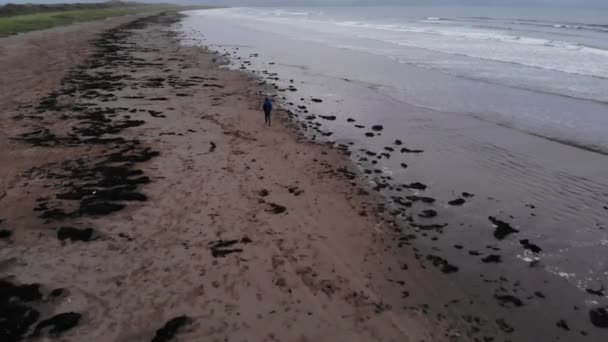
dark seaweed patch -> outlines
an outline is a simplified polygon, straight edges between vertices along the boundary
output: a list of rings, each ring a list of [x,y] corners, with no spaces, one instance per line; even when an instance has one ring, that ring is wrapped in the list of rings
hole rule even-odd
[[[157,330],[155,335],[151,341],[154,342],[166,342],[172,340],[182,327],[190,323],[191,319],[187,316],[183,315],[184,316],[179,316],[172,319],[165,323],[163,327]]]

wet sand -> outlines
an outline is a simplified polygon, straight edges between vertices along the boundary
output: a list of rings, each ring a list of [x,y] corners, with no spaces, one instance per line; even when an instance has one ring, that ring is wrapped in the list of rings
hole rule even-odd
[[[234,340],[267,341],[436,341],[455,339],[500,335],[504,320],[482,326],[481,321],[495,318],[463,317],[448,305],[461,291],[432,285],[446,280],[440,273],[450,265],[440,258],[430,261],[441,269],[426,270],[418,264],[416,248],[397,251],[391,247],[399,229],[377,215],[383,208],[358,180],[353,166],[340,150],[302,140],[290,129],[284,110],[275,111],[272,127],[264,127],[259,95],[269,90],[244,74],[219,68],[224,62],[219,56],[194,47],[181,47],[169,26],[179,19],[174,13],[129,21],[125,18],[21,35],[1,41],[2,75],[0,158],[0,276],[2,316],[7,342],[47,334],[71,341],[167,341]]]

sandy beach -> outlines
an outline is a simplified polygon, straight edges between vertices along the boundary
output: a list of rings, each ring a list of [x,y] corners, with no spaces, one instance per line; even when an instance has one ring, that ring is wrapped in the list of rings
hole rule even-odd
[[[149,13],[36,31],[0,39],[0,340],[137,341],[603,341],[608,324],[602,252],[606,193],[603,155],[509,127],[410,104],[384,94],[393,80],[421,101],[448,101],[482,91],[484,104],[509,107],[507,97],[535,104],[550,96],[456,80],[374,55],[279,36],[273,16],[268,23],[252,22],[261,32],[234,23],[229,11],[227,17],[201,14]],[[348,68],[369,65],[386,84],[357,79]],[[261,106],[265,95],[275,99],[271,126],[265,126]],[[548,101],[550,110],[575,105],[579,102],[562,97]],[[448,91],[452,95],[424,98],[426,89]],[[603,105],[584,103],[590,114]]]
[[[168,27],[179,18],[174,14],[141,18],[129,17],[23,34],[1,40],[0,61],[1,110],[0,163],[0,265],[1,279],[4,341],[15,341],[38,336],[54,336],[69,341],[293,341],[440,341],[467,336],[471,322],[463,321],[444,304],[451,294],[441,293],[428,284],[442,280],[416,266],[414,249],[397,256],[387,242],[394,239],[394,227],[378,216],[375,199],[357,182],[351,163],[340,151],[299,139],[286,122],[284,110],[276,109],[271,127],[264,127],[260,107],[265,88],[242,73],[219,68],[223,62],[219,56],[195,47],[181,47]]]

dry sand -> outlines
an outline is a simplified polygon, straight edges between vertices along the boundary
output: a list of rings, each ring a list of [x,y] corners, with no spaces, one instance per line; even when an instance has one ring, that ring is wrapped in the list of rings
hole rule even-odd
[[[26,34],[0,40],[1,131],[0,142],[0,227],[13,233],[0,241],[0,278],[11,284],[40,284],[41,298],[23,304],[40,312],[40,320],[65,312],[77,312],[76,326],[61,333],[63,341],[150,341],[171,318],[188,316],[172,322],[180,326],[175,341],[441,341],[458,330],[448,318],[424,314],[435,296],[428,275],[422,275],[413,264],[405,271],[408,253],[402,251],[400,261],[384,241],[391,238],[391,227],[374,214],[374,199],[360,191],[350,173],[336,171],[342,167],[350,169],[349,161],[335,150],[299,140],[282,118],[284,111],[275,111],[272,127],[264,127],[260,93],[266,91],[242,73],[220,69],[219,57],[198,48],[180,46],[168,28],[175,15],[150,18],[115,30],[112,36],[91,42],[102,31],[128,21],[124,18]],[[57,239],[59,227],[95,230],[89,242]],[[73,199],[56,199],[57,194],[71,194]],[[116,166],[113,176],[103,173]],[[34,332],[34,323],[22,337]]]

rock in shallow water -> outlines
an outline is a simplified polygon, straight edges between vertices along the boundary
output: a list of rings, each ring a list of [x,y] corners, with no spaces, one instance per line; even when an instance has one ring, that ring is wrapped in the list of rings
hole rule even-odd
[[[423,210],[418,216],[422,218],[432,218],[436,216],[437,216],[437,212],[435,210],[429,209],[427,210]]]
[[[608,307],[604,307],[606,308],[596,308],[589,311],[589,316],[591,321],[593,325],[599,328],[608,328]]]
[[[491,216],[487,218],[496,226],[494,233],[494,237],[499,240],[503,239],[510,234],[519,232],[519,230],[517,230],[511,227],[511,225],[507,223],[506,223]]]
[[[462,205],[467,201],[463,200],[465,199],[459,198],[448,202],[448,204],[454,206],[458,206]]]

